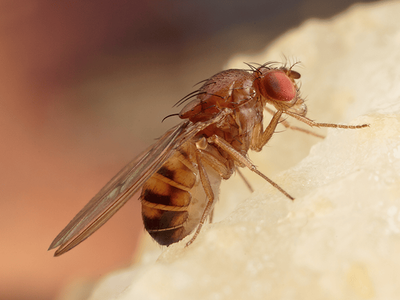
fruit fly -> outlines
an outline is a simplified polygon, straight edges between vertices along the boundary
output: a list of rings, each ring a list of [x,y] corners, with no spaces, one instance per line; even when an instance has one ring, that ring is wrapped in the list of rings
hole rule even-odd
[[[247,157],[248,150],[260,151],[270,140],[279,122],[288,128],[314,134],[310,131],[293,126],[283,119],[285,115],[292,117],[312,127],[327,127],[353,129],[366,127],[369,125],[342,125],[326,123],[316,123],[306,117],[307,109],[296,81],[300,78],[300,74],[292,69],[295,64],[289,67],[269,63],[259,66],[248,65],[248,70],[232,69],[221,72],[204,81],[201,88],[180,100],[177,105],[188,102],[178,114],[184,121],[168,131],[152,146],[131,162],[106,184],[60,233],[51,244],[49,250],[58,247],[54,255],[58,256],[72,249],[91,235],[113,216],[137,191],[142,187],[140,198],[145,229],[159,244],[167,246],[178,241],[195,232],[186,245],[191,244],[197,237],[206,219],[211,217],[214,205],[219,196],[219,187],[222,179],[229,179],[239,167],[247,167],[270,183],[288,198],[294,200],[292,196],[258,170]],[[263,113],[265,109],[274,116],[265,129],[263,123]]]

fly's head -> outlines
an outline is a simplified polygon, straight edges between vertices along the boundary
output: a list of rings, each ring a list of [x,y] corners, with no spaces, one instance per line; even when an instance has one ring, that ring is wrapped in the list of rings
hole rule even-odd
[[[279,68],[271,68],[266,65],[259,68],[254,72],[256,79],[255,77],[254,85],[259,94],[264,98],[266,102],[274,106],[278,109],[285,110],[290,110],[304,116],[307,110],[303,99],[300,98],[299,93],[299,89],[295,81],[301,77],[300,73],[295,71],[290,68],[283,67]]]

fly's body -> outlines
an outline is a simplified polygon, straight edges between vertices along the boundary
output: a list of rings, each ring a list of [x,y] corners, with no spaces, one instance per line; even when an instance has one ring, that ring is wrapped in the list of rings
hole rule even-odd
[[[263,174],[247,159],[248,150],[260,151],[270,139],[279,123],[289,128],[320,136],[307,130],[292,126],[281,118],[283,114],[293,117],[311,126],[343,128],[360,128],[369,126],[365,124],[353,126],[322,123],[317,123],[305,117],[307,110],[295,81],[300,78],[300,74],[285,66],[276,68],[271,64],[266,64],[257,68],[252,66],[250,70],[242,70],[234,69],[221,72],[208,79],[199,90],[182,99],[178,104],[193,99],[181,110],[179,117],[185,121],[170,130],[152,147],[118,173],[78,214],[56,238],[51,245],[50,249],[57,247],[56,256],[65,253],[83,241],[101,226],[141,187],[142,214],[145,227],[151,236],[161,245],[169,245],[181,240],[191,233],[195,232],[187,245],[194,241],[206,219],[212,215],[213,207],[218,198],[221,179],[228,179],[240,167],[246,167],[264,178],[286,196],[290,199],[294,199],[280,187]],[[273,115],[269,124],[264,130],[263,123],[264,109]],[[267,104],[273,107],[268,109]]]
[[[252,96],[255,92],[252,86],[254,79],[250,73],[240,70],[229,70],[218,74],[209,79],[204,85],[196,99],[188,104],[181,112],[181,117],[190,119],[192,123],[208,121],[221,109],[217,105],[218,101],[233,107],[241,101],[247,101],[242,105],[238,106],[235,113],[228,116],[222,121],[213,124],[198,133],[189,141],[178,148],[172,157],[168,159],[158,171],[144,184],[141,196],[143,220],[146,229],[159,244],[166,245],[177,242],[192,232],[200,223],[203,213],[207,206],[208,198],[202,183],[199,167],[203,168],[207,178],[208,191],[213,199],[212,205],[208,208],[211,212],[218,197],[221,178],[228,179],[234,172],[236,167],[235,160],[226,152],[206,142],[207,138],[216,135],[227,142],[238,152],[246,155],[251,145],[252,133],[255,124],[262,122],[263,116],[262,102]],[[216,160],[221,166],[215,167]],[[235,84],[241,89],[232,88]],[[211,84],[218,81],[219,85]],[[231,91],[230,96],[227,91]]]

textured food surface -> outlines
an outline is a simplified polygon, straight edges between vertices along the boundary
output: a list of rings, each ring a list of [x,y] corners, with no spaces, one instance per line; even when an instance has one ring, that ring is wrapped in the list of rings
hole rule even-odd
[[[316,131],[327,136],[324,140],[287,130],[276,135],[260,154],[250,156],[256,165],[296,199],[293,203],[272,187],[253,176],[249,176],[258,189],[251,195],[245,190],[245,186],[234,178],[223,184],[220,205],[216,206],[216,222],[205,226],[195,242],[189,248],[184,248],[188,238],[165,249],[155,262],[149,263],[145,260],[129,269],[113,273],[100,282],[90,299],[203,299],[398,299],[400,292],[398,281],[400,273],[400,146],[400,64],[400,41],[400,2],[381,2],[374,4],[356,6],[330,20],[310,20],[276,40],[264,53],[250,57],[241,55],[233,58],[226,68],[244,68],[243,62],[289,61],[302,61],[293,69],[302,74],[301,92],[309,108],[308,116],[315,121],[357,124],[369,123],[371,127],[357,130],[332,129]],[[301,156],[308,151],[308,156],[301,160]],[[292,123],[307,128],[306,124]]]

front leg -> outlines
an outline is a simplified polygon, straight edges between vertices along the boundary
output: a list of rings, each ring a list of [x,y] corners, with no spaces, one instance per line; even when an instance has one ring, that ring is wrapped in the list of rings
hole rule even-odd
[[[324,139],[325,137],[325,136],[318,134],[310,130],[305,129],[295,126],[291,125],[289,122],[282,118],[281,119],[279,122],[281,124],[286,128],[289,129],[302,132],[319,138]],[[263,108],[269,113],[273,115],[274,115],[275,112],[271,109],[267,107]]]
[[[263,124],[261,123],[256,124],[253,130],[251,144],[250,148],[253,150],[258,152],[262,150],[263,146],[269,141],[275,131],[276,128],[279,123],[280,119],[282,115],[282,111],[278,109],[274,114],[269,124],[265,130],[263,130]]]
[[[369,124],[353,125],[346,125],[330,123],[319,123],[300,115],[289,111],[285,111],[285,115],[286,114],[308,125],[312,127],[327,127],[334,128],[353,129],[358,129],[362,128],[369,127]]]

